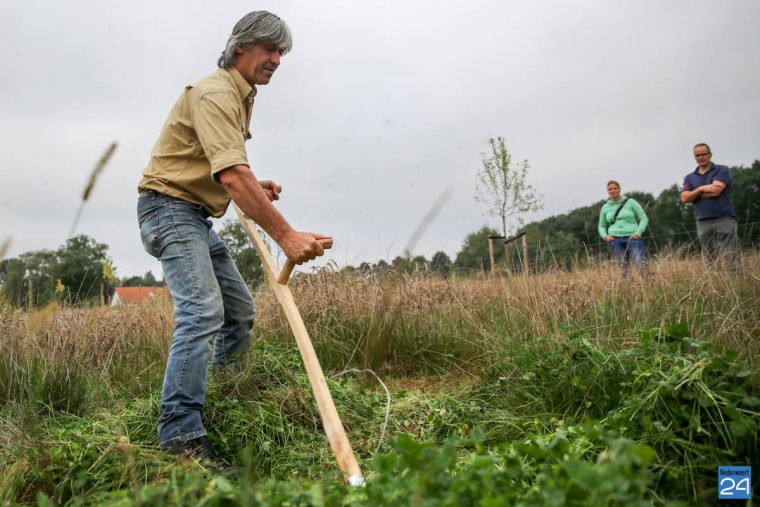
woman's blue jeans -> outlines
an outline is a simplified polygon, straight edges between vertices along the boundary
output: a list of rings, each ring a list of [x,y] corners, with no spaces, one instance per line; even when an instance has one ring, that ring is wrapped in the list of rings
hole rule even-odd
[[[164,377],[161,401],[163,411],[158,423],[158,443],[164,449],[207,434],[200,417],[206,398],[209,363],[213,353],[213,367],[220,366],[248,349],[254,318],[254,309],[252,297],[225,245],[213,230],[204,207],[152,191],[142,191],[139,196],[137,210],[142,242],[146,251],[161,261],[165,281],[174,301],[175,326]]]
[[[646,249],[642,238],[635,239],[628,237],[615,237],[607,243],[611,251],[613,256],[618,262],[623,274],[627,275],[629,262],[635,265],[641,276],[646,276],[646,270],[645,264],[646,258]]]

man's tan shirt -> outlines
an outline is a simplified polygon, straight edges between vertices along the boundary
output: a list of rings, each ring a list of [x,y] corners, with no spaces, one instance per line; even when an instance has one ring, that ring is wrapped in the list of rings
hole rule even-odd
[[[152,190],[204,206],[211,215],[218,218],[224,214],[230,202],[230,197],[226,190],[217,180],[217,172],[236,165],[249,165],[244,144],[245,140],[250,138],[249,127],[256,89],[247,83],[236,69],[220,69],[192,85],[187,86],[170,113],[151,154],[151,158],[138,185],[138,190]]]

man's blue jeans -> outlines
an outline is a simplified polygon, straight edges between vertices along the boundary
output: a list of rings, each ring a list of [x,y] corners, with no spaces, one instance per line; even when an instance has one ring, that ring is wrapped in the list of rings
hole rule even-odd
[[[641,276],[646,276],[646,270],[645,264],[646,258],[646,249],[642,238],[634,239],[630,237],[615,237],[607,243],[611,251],[613,256],[617,261],[624,275],[627,275],[629,262],[635,265]]]
[[[225,246],[211,227],[208,214],[203,207],[153,191],[142,191],[138,200],[138,218],[143,246],[147,252],[161,261],[164,277],[174,301],[175,326],[164,378],[161,401],[163,411],[158,423],[158,443],[162,449],[205,435],[206,431],[201,421],[201,412],[205,402],[210,358],[213,344],[213,367],[221,366],[235,355],[247,351],[254,318],[253,300],[247,287]]]

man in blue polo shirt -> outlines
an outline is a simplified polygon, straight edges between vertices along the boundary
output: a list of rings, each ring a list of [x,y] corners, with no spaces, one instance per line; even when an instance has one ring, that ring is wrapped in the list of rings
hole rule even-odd
[[[710,261],[717,261],[723,255],[731,269],[736,273],[739,269],[737,223],[735,216],[735,210],[730,198],[731,185],[731,176],[728,167],[712,163],[710,147],[705,143],[700,143],[694,146],[694,154],[698,167],[684,178],[681,199],[683,203],[694,203],[697,221],[697,230],[703,253]]]

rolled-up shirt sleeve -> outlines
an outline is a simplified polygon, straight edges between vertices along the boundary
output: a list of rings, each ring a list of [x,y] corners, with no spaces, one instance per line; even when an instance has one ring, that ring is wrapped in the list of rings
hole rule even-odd
[[[191,109],[190,113],[198,138],[211,167],[211,175],[217,183],[217,172],[236,165],[249,165],[244,144],[245,136],[241,126],[244,121],[241,117],[244,113],[234,94],[223,92],[213,92],[204,94],[191,102]]]
[[[720,181],[727,185],[731,182],[731,175],[727,167],[719,167],[712,181]]]

